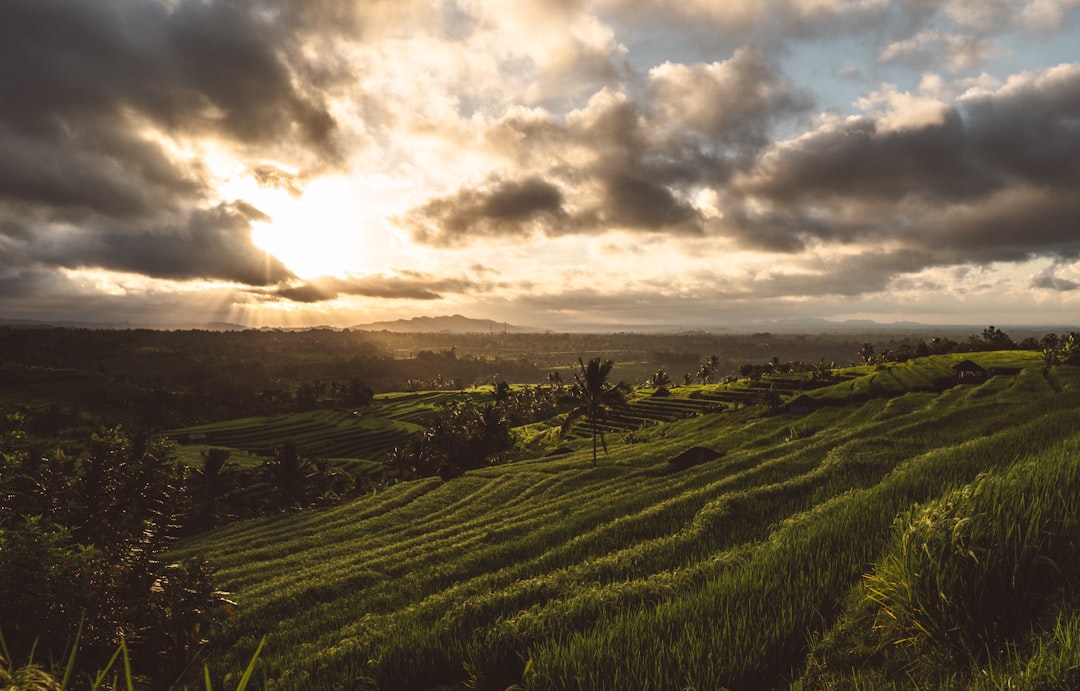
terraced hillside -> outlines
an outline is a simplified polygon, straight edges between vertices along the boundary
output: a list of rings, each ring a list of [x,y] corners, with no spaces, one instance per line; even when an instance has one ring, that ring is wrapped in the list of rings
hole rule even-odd
[[[388,394],[379,396],[371,407],[355,410],[318,410],[274,416],[240,418],[223,422],[171,430],[168,435],[181,443],[207,444],[267,455],[277,446],[291,438],[306,455],[333,458],[381,459],[389,451],[420,431],[425,420],[430,417],[439,404],[462,394],[437,391],[429,392]]]
[[[1080,369],[1061,366],[1045,373],[1036,355],[1018,352],[971,356],[986,365],[1020,368],[977,385],[931,388],[959,358],[929,358],[883,369],[860,369],[855,377],[812,392],[825,405],[806,415],[705,414],[641,427],[631,444],[609,439],[611,453],[594,469],[585,451],[476,471],[446,483],[435,478],[405,483],[333,509],[242,522],[178,546],[176,556],[204,553],[218,569],[218,580],[242,604],[218,638],[217,672],[242,669],[261,638],[267,641],[256,674],[276,689],[350,689],[503,688],[515,682],[531,689],[694,689],[850,686],[852,675],[817,659],[814,676],[802,678],[814,639],[834,639],[838,622],[846,622],[867,574],[897,549],[894,522],[900,517],[989,475],[1004,478],[1017,463],[1074,464],[1079,431]],[[1025,664],[1028,639],[1007,646],[988,665],[999,676]],[[679,471],[667,461],[695,445],[718,451],[721,458]],[[977,656],[949,658],[958,686],[982,677]],[[1080,486],[1060,486],[1063,505],[1080,516]],[[913,670],[900,667],[875,679],[903,687]],[[1080,544],[1080,529],[1056,522],[1065,539]],[[1030,625],[1032,640],[1055,619],[1049,614]],[[1060,586],[1067,587],[1071,567],[1061,566]]]

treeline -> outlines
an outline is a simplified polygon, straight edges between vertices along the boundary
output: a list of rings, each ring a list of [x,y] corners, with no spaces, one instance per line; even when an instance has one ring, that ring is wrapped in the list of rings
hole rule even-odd
[[[1008,350],[1023,350],[1041,352],[1049,363],[1066,362],[1080,354],[1080,333],[1071,332],[1061,335],[1048,333],[1040,337],[1029,336],[1017,341],[996,326],[990,325],[980,333],[970,335],[966,340],[958,341],[939,336],[913,343],[904,343],[896,347],[882,347],[877,350],[872,342],[864,342],[857,353],[860,364],[880,364],[888,362],[903,362],[909,359],[931,355]]]
[[[87,372],[144,389],[158,388],[174,392],[212,392],[234,389],[264,390],[277,388],[294,389],[303,382],[364,380],[377,391],[401,390],[407,378],[432,379],[439,375],[466,383],[490,382],[497,378],[541,382],[546,371],[522,357],[506,358],[482,352],[463,352],[451,346],[405,350],[384,347],[364,332],[322,330],[213,332],[207,331],[104,330],[0,327],[0,361],[7,366],[6,377],[17,367]]]
[[[520,358],[512,361],[457,353],[453,348],[392,355],[358,333],[327,331],[168,332],[147,330],[0,329],[0,401],[24,411],[28,426],[41,436],[81,437],[103,425],[123,424],[130,429],[151,432],[253,415],[273,415],[324,407],[359,407],[368,404],[376,391],[396,391],[423,388],[458,388],[505,379],[518,382],[543,381],[547,372]]]

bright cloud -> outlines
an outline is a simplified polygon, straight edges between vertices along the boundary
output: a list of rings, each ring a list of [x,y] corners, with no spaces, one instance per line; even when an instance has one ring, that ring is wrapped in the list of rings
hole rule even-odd
[[[150,321],[338,324],[450,312],[557,328],[593,324],[719,325],[727,321],[794,316],[908,318],[1007,324],[998,310],[1029,320],[1072,321],[1080,304],[1076,193],[1080,180],[1080,66],[1050,49],[1080,40],[1080,0],[910,2],[906,0],[794,0],[638,3],[625,0],[409,0],[402,2],[163,0],[9,0],[0,7],[0,62],[22,66],[0,85],[0,317]]]

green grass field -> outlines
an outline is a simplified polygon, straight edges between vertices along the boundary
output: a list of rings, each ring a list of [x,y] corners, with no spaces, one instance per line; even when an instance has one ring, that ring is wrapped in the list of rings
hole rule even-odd
[[[1059,367],[1045,374],[1036,355],[1014,352],[969,355],[983,366],[1022,368],[977,385],[942,387],[940,381],[962,357],[938,356],[880,368],[859,368],[809,394],[826,405],[806,415],[765,414],[760,407],[695,408],[722,387],[684,388],[668,399],[643,399],[608,439],[610,453],[593,469],[584,438],[573,442],[572,453],[479,470],[445,483],[435,478],[403,483],[335,508],[244,521],[176,545],[175,557],[204,553],[241,607],[216,637],[212,668],[220,675],[243,669],[260,640],[267,639],[255,673],[261,684],[278,689],[424,689],[445,688],[612,689],[905,688],[953,687],[1054,688],[1076,676],[1080,622],[1070,588],[1079,584],[1070,545],[1080,544],[1080,476],[1075,450],[1080,442],[1080,368]],[[974,623],[959,620],[962,605],[1022,597],[1028,610]],[[694,445],[721,452],[721,458],[677,472],[667,461]],[[280,429],[364,427],[360,422],[314,416],[279,420]],[[941,525],[964,537],[963,549],[943,538]],[[916,538],[937,549],[919,562]],[[969,582],[990,584],[977,594],[963,590]],[[919,636],[920,630],[951,632],[949,637]]]
[[[422,430],[422,424],[433,412],[438,404],[460,394],[444,392],[381,395],[372,407],[353,410],[317,410],[265,417],[253,417],[172,430],[167,435],[184,445],[216,446],[269,456],[275,447],[290,439],[295,441],[303,454],[326,458],[381,459],[391,450]]]

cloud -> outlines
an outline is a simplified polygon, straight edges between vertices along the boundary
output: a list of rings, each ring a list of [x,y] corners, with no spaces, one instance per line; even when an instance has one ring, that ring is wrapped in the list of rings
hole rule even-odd
[[[139,274],[147,277],[173,280],[206,279],[240,283],[253,286],[268,285],[293,278],[293,274],[279,261],[253,245],[250,236],[250,223],[254,220],[266,220],[265,215],[247,204],[237,202],[194,211],[181,224],[156,227],[133,226],[103,221],[73,225],[44,222],[40,228],[32,224],[16,224],[9,219],[2,227],[5,235],[19,241],[9,259],[13,265],[38,268],[101,269]]]
[[[246,172],[260,184],[300,195],[311,172],[342,165],[346,155],[330,96],[354,75],[346,61],[338,59],[335,42],[382,23],[409,19],[416,10],[416,3],[363,3],[363,7],[323,1],[207,2],[192,0],[129,2],[125,0],[11,0],[0,4],[0,64],[7,66],[0,82],[0,223],[10,244],[14,227],[22,233],[20,244],[8,246],[26,267],[92,267],[178,280],[198,278],[268,286],[293,277],[281,262],[251,244],[249,222],[266,216],[244,201],[218,198],[220,180],[209,159],[261,160]],[[314,49],[320,40],[326,53]]]
[[[1032,30],[1042,32],[1047,32],[1060,26],[1068,13],[1080,7],[1080,0],[1028,0],[1024,5],[1019,14],[1019,20],[1023,25]]]
[[[0,87],[0,117],[11,129],[49,144],[73,127],[113,131],[123,124],[139,129],[141,119],[175,134],[220,135],[240,143],[265,144],[287,139],[317,148],[321,155],[333,155],[334,119],[320,94],[303,89],[296,80],[292,51],[296,43],[294,29],[282,20],[288,13],[260,10],[255,4],[181,1],[168,6],[157,2],[131,3],[115,0],[86,3],[67,0],[10,0],[0,12],[0,58],[5,64],[20,65]]]
[[[942,11],[949,19],[963,26],[985,29],[998,25],[1007,20],[1010,10],[1010,0],[948,0],[942,4]]]
[[[858,100],[857,104],[862,110],[875,114],[875,130],[880,133],[899,132],[944,126],[953,109],[946,103],[936,98],[899,91],[895,85],[887,84],[880,90]]]
[[[797,139],[779,143],[763,155],[755,169],[737,180],[729,207],[731,223],[722,228],[748,245],[798,251],[817,241],[849,244],[867,241],[921,251],[927,263],[1017,261],[1032,256],[1074,256],[1080,249],[1074,226],[1080,206],[1074,191],[1080,183],[1080,133],[1074,125],[1080,113],[1080,65],[1069,65],[1013,77],[996,91],[982,89],[964,97],[948,108],[888,91],[879,99],[891,108],[874,116],[857,116],[830,120]]]
[[[704,32],[715,36],[744,40],[748,32],[754,32],[757,44],[777,43],[796,37],[809,37],[848,32],[873,25],[887,18],[890,7],[888,0],[728,0],[724,2],[709,0],[662,0],[646,3],[629,0],[602,0],[603,5],[617,9],[623,18],[640,27],[675,27]]]
[[[404,271],[393,274],[343,277],[324,277],[301,283],[285,283],[266,294],[279,298],[300,303],[313,303],[331,301],[343,296],[353,296],[399,300],[415,300],[428,301],[441,299],[443,292],[462,293],[476,286],[471,280],[440,277],[412,271]]]
[[[1031,288],[1050,290],[1057,292],[1071,292],[1080,289],[1080,282],[1062,277],[1057,274],[1058,264],[1048,267],[1033,278],[1031,282]]]
[[[288,171],[279,166],[269,163],[262,163],[251,166],[250,172],[252,176],[260,186],[268,188],[281,189],[286,191],[295,198],[302,197],[307,176]]]
[[[650,70],[651,105],[654,112],[650,123],[654,128],[666,127],[672,136],[696,136],[707,142],[746,142],[755,146],[763,144],[770,127],[779,117],[806,111],[812,103],[810,96],[798,88],[758,51],[739,49],[728,61],[689,65],[666,62]]]
[[[985,61],[992,55],[993,45],[988,37],[975,33],[947,33],[936,27],[927,27],[914,36],[888,45],[878,56],[878,62],[886,64],[900,62],[919,68],[928,68],[944,62],[953,73],[964,72]]]
[[[698,235],[704,231],[704,214],[691,200],[696,187],[727,180],[734,169],[753,160],[754,154],[768,144],[770,130],[779,122],[806,112],[812,100],[759,52],[740,49],[728,61],[693,65],[664,64],[651,71],[644,89],[599,89],[584,105],[559,117],[543,109],[513,108],[485,129],[482,136],[492,152],[528,173],[524,176],[503,172],[479,184],[463,186],[451,194],[429,200],[394,219],[417,242],[434,246],[462,245],[480,239],[598,233],[616,229]]]
[[[545,225],[556,226],[568,218],[563,206],[563,195],[557,186],[538,178],[528,178],[523,180],[502,180],[482,189],[462,188],[452,195],[428,201],[396,221],[410,231],[414,240],[428,245],[447,246],[458,245],[476,237],[518,236],[527,237],[539,231]]]

